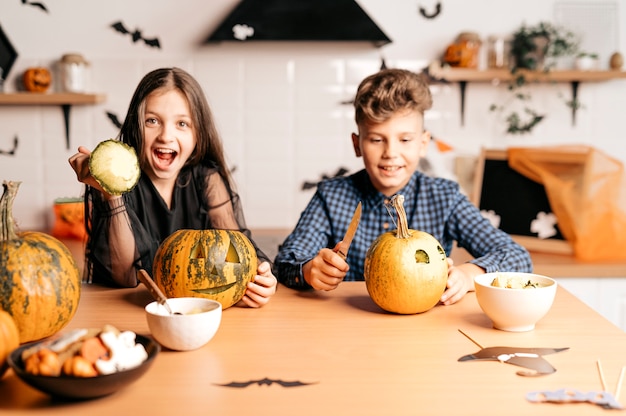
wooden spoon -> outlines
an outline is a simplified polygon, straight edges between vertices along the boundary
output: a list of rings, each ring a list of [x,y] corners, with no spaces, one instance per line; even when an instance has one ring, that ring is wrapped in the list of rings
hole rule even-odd
[[[173,312],[171,308],[167,302],[167,298],[152,279],[149,275],[144,269],[140,269],[137,273],[137,279],[143,283],[146,286],[153,297],[158,303],[164,306],[170,315],[181,315],[181,312]]]

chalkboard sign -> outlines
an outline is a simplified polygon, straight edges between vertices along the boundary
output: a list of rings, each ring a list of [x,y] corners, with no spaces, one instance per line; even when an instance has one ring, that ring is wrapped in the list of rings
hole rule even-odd
[[[16,60],[18,55],[16,51],[1,27],[0,28],[0,84],[1,84],[3,80],[7,79],[9,73],[13,65]],[[2,90],[1,85],[0,86],[0,91]]]
[[[530,250],[571,254],[572,249],[559,230],[557,219],[551,209],[544,186],[524,176],[511,168],[508,163],[506,150],[489,150],[485,149],[481,152],[476,171],[472,201],[491,222],[497,227],[511,235],[516,241]]]

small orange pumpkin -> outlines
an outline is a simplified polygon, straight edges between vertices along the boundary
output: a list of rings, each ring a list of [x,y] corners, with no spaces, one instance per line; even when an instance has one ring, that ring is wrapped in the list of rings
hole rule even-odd
[[[38,93],[46,92],[50,86],[52,81],[52,77],[50,72],[47,68],[41,67],[33,67],[26,69],[23,75],[23,84],[26,90],[30,92],[40,92]]]
[[[378,306],[387,311],[400,314],[412,314],[426,312],[437,304],[446,287],[448,271],[448,264],[445,252],[437,240],[428,233],[409,229],[403,204],[404,199],[403,195],[395,195],[391,201],[392,207],[397,211],[398,227],[396,231],[387,232],[379,236],[368,249],[364,265],[364,276],[369,295]]]
[[[12,207],[20,182],[3,181],[4,191],[0,199],[0,308],[13,316],[19,332],[20,343],[38,340],[55,334],[68,324],[77,310],[81,291],[81,276],[75,261],[70,251],[62,242],[48,234],[34,231],[16,232],[14,220],[12,216]]]
[[[176,231],[162,242],[154,258],[152,273],[155,282],[167,297],[200,297],[212,299],[221,303],[224,310],[243,298],[248,283],[255,278],[258,262],[255,247],[241,231],[212,229],[204,230],[193,230],[185,229]]]
[[[7,359],[12,351],[19,346],[19,333],[16,325],[11,315],[0,309],[0,379],[8,368]]]

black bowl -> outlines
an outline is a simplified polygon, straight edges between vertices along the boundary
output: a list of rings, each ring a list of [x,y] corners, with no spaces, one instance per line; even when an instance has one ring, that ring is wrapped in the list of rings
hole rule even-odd
[[[43,392],[53,396],[69,399],[90,399],[109,395],[125,387],[140,378],[149,368],[160,349],[160,345],[152,339],[136,334],[136,342],[143,344],[148,354],[148,358],[139,366],[128,370],[117,372],[112,374],[86,378],[66,376],[48,376],[34,375],[25,371],[22,359],[22,351],[35,345],[35,343],[24,345],[12,351],[7,360],[9,365],[22,380],[31,386]]]

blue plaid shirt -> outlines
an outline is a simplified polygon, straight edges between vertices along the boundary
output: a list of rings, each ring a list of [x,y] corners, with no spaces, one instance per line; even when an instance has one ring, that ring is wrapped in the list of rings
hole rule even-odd
[[[362,170],[349,176],[329,179],[319,183],[316,192],[303,212],[295,228],[280,246],[274,264],[274,273],[280,282],[289,287],[300,288],[310,288],[303,278],[302,265],[314,258],[322,248],[333,248],[343,238],[358,202],[362,201],[362,216],[356,233],[348,252],[347,261],[350,268],[343,281],[362,281],[366,252],[375,239],[382,233],[395,229],[395,216],[391,217],[384,203],[390,199],[375,189],[366,171]],[[460,191],[457,183],[443,178],[433,178],[416,171],[406,186],[398,193],[405,196],[404,204],[409,228],[428,232],[436,238],[449,256],[455,240],[459,247],[465,248],[474,258],[471,262],[483,268],[488,272],[505,271],[532,272],[532,264],[529,254],[523,247],[514,242],[508,234],[494,227]]]

